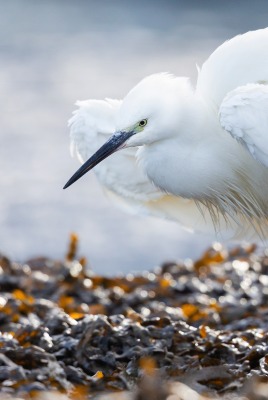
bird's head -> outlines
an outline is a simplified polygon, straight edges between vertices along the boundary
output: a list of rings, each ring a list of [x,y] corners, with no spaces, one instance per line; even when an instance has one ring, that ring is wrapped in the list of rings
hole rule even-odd
[[[64,189],[68,187],[103,160],[113,153],[123,148],[147,145],[176,135],[179,126],[183,117],[185,102],[187,102],[187,95],[190,91],[190,87],[188,79],[184,78],[176,78],[169,74],[163,73],[152,75],[144,79],[131,90],[124,99],[116,117],[116,131],[108,140],[89,160],[84,163],[65,185]],[[183,93],[183,97],[179,95]]]

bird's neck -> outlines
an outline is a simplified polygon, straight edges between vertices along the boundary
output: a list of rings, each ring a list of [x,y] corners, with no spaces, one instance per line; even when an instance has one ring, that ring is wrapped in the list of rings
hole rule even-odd
[[[138,159],[149,178],[161,189],[168,192],[182,197],[198,199],[208,195],[210,188],[216,188],[218,184],[222,179],[224,174],[228,173],[228,164],[223,163],[221,154],[226,146],[224,140],[220,140],[216,131],[213,136],[211,132],[214,129],[213,122],[206,118],[205,113],[198,108],[195,104],[191,103],[189,109],[185,111],[185,118],[177,128],[176,134],[151,144],[142,147],[137,154]]]
[[[256,162],[247,153],[227,132],[223,131],[218,122],[217,112],[213,118],[202,105],[194,105],[188,113],[187,120],[183,122],[176,135],[143,147],[137,153],[138,160],[149,178],[161,189],[175,195],[214,205],[221,210],[226,207],[236,209],[232,199],[239,202],[251,202],[248,198],[250,192],[254,192],[254,185],[260,184],[260,177],[264,177],[263,167],[256,165]],[[268,214],[264,199],[256,199],[257,208],[261,204],[264,213]],[[254,168],[256,181],[251,180]]]

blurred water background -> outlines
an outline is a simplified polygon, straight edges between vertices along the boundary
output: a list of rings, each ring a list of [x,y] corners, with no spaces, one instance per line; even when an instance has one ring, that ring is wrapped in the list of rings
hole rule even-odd
[[[73,109],[75,100],[91,98],[121,98],[143,77],[152,73],[166,71],[196,79],[196,64],[201,64],[217,46],[234,35],[266,26],[268,19],[268,2],[264,0],[248,1],[235,1],[125,0],[8,0],[0,0],[0,139],[0,250],[17,260],[24,260],[29,257],[43,254],[53,257],[63,257],[66,248],[69,232],[76,231],[80,237],[80,253],[87,256],[96,271],[107,274],[139,270],[152,267],[165,260],[196,257],[210,244],[214,237],[187,233],[176,224],[155,219],[131,216],[115,208],[103,194],[92,172],[65,192],[61,187],[79,166],[78,160],[70,158],[68,130],[66,123]]]

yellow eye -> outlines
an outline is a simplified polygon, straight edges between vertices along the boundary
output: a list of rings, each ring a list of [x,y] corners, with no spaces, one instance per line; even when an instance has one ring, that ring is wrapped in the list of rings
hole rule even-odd
[[[139,127],[144,127],[147,123],[147,119],[144,119],[139,122]]]

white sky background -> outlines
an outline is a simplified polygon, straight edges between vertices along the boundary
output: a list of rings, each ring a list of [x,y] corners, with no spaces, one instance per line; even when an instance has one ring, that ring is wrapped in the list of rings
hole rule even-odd
[[[268,1],[193,1],[165,0],[161,1],[89,0],[55,0],[51,1],[21,0],[0,1],[0,242],[0,250],[18,260],[22,260],[35,255],[46,255],[59,258],[64,255],[69,233],[75,230],[80,236],[80,253],[87,256],[96,271],[108,274],[150,268],[166,260],[197,256],[213,240],[213,236],[193,235],[182,230],[178,225],[156,219],[130,216],[117,209],[105,198],[92,173],[87,175],[65,192],[62,187],[79,166],[78,160],[70,158],[67,123],[77,99],[98,98],[121,98],[143,77],[152,73],[166,71],[196,79],[196,63],[201,64],[218,45],[236,34],[266,26],[268,19]]]

